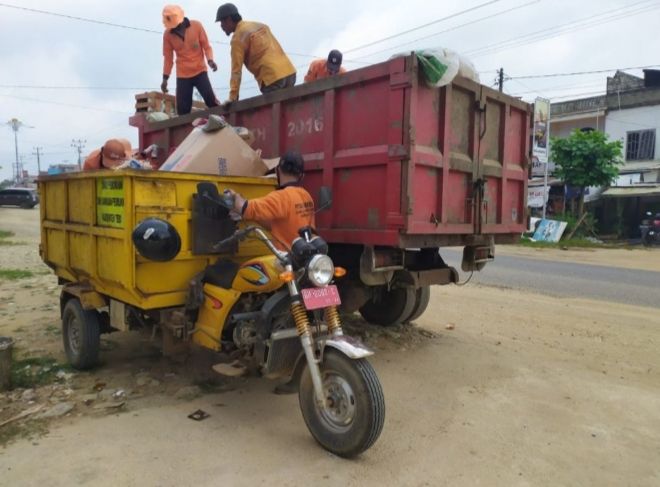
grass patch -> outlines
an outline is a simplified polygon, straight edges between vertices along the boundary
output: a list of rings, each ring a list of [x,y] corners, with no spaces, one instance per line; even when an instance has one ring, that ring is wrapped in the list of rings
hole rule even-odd
[[[0,239],[0,247],[5,246],[13,246],[26,245],[22,242],[15,242],[9,241],[2,239]]]
[[[11,269],[0,269],[0,280],[16,280],[33,277],[34,273],[30,271],[25,270]]]
[[[12,232],[3,230],[0,230],[0,247],[5,246],[10,246],[23,245],[23,243],[21,242],[16,242],[8,241],[7,239],[16,235]]]
[[[26,439],[30,441],[36,440],[44,436],[48,433],[47,420],[43,419],[36,420],[28,418],[28,421],[24,423],[18,422],[11,423],[0,429],[0,445],[4,447],[8,446],[10,443],[19,439]]]
[[[50,325],[45,328],[45,332],[48,334],[57,335],[61,335],[61,328],[58,326],[54,325]]]
[[[562,249],[575,248],[630,248],[630,246],[626,244],[606,243],[601,243],[595,242],[585,239],[575,238],[568,240],[561,240],[557,243],[541,241],[532,241],[528,239],[521,238],[518,243],[520,246],[532,248],[558,248]]]
[[[18,360],[14,360],[12,364],[11,375],[12,386],[15,388],[32,388],[38,386],[52,383],[58,381],[57,373],[61,371],[67,371],[71,370],[70,366],[57,363],[56,359],[48,357],[31,357]]]

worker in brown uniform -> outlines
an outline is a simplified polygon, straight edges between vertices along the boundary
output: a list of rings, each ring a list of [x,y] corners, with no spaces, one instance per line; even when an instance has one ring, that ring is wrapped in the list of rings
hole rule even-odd
[[[267,25],[257,22],[243,20],[236,6],[230,3],[219,6],[216,17],[216,22],[221,22],[221,27],[227,36],[232,35],[231,42],[231,71],[229,99],[224,103],[227,104],[238,100],[242,74],[243,64],[255,76],[261,92],[266,93],[294,86],[296,79],[296,69]]]

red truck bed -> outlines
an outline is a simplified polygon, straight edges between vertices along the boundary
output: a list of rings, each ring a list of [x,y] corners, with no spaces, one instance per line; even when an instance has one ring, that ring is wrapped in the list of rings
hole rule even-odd
[[[331,187],[333,194],[333,206],[317,216],[318,231],[330,242],[406,248],[473,244],[494,237],[495,243],[514,242],[526,228],[527,173],[529,147],[530,105],[469,80],[456,78],[450,86],[432,89],[424,84],[415,56],[410,55],[349,72],[344,75],[237,102],[226,113],[217,108],[212,112],[221,113],[234,125],[247,127],[256,134],[255,148],[261,148],[265,158],[277,157],[287,149],[298,149],[306,160],[305,186],[315,198],[321,186]],[[131,124],[139,128],[141,149],[155,143],[163,149],[160,163],[185,138],[197,113],[150,125],[142,114],[131,117]]]

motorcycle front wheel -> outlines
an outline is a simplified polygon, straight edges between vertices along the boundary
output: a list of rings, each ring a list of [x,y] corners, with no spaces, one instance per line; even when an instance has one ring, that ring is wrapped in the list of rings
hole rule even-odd
[[[305,368],[300,380],[299,399],[302,415],[309,430],[318,443],[327,450],[339,456],[347,458],[354,457],[371,447],[380,435],[384,424],[385,406],[381,385],[373,368],[365,359],[354,360],[333,349],[326,349],[323,362],[320,367],[327,407],[320,407],[315,400],[314,390],[309,368]]]

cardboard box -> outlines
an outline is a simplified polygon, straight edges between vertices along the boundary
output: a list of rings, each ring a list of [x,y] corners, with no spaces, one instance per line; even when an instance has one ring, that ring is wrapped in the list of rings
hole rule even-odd
[[[239,136],[251,147],[253,147],[256,140],[254,133],[250,130],[244,127],[234,127],[234,129]]]
[[[264,176],[269,169],[259,155],[235,132],[230,125],[218,131],[207,133],[198,127],[193,130],[168,158],[160,168],[160,170],[226,176]]]

